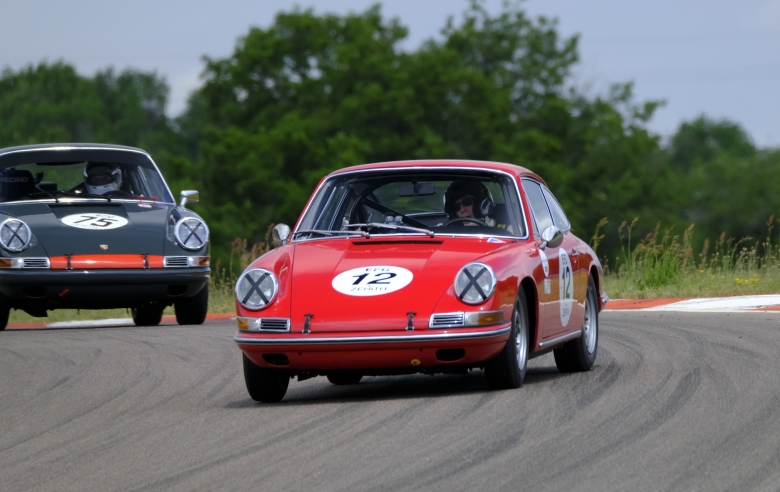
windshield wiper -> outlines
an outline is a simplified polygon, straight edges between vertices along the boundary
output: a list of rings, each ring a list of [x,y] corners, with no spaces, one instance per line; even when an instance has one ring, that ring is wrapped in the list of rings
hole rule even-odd
[[[370,237],[369,233],[362,231],[347,231],[341,230],[337,231],[319,230],[299,230],[294,233],[293,236],[294,237],[300,234],[317,234],[325,236],[338,235],[352,235],[350,236],[358,235],[366,238]]]
[[[435,237],[435,233],[431,230],[414,227],[403,225],[390,224],[382,223],[377,223],[365,223],[345,224],[344,227],[370,227],[383,228],[397,230],[401,229],[425,234],[431,237]]]
[[[106,196],[86,193],[78,193],[70,191],[62,190],[52,193],[42,190],[27,195],[31,197],[43,196],[54,199],[56,203],[59,203],[59,197],[68,197],[91,198],[104,199],[111,203],[111,198]]]

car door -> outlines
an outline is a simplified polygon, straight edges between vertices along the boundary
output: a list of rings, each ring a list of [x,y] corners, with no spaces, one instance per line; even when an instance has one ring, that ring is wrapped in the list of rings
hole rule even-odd
[[[563,331],[561,311],[560,257],[560,248],[551,248],[539,249],[537,244],[535,253],[539,254],[543,269],[544,276],[541,283],[536,284],[539,298],[540,323],[539,328],[539,342]],[[554,224],[552,215],[548,206],[540,183],[531,179],[523,179],[522,184],[532,216],[534,235],[539,240],[543,231]],[[572,272],[571,269],[565,271]]]
[[[560,276],[561,280],[559,296],[561,320],[563,331],[569,331],[580,328],[575,320],[583,320],[585,299],[587,292],[588,261],[580,254],[585,251],[584,243],[571,232],[571,226],[560,204],[548,188],[542,186],[543,193],[552,216],[553,222],[564,234],[564,239],[558,251],[561,264],[561,271]]]

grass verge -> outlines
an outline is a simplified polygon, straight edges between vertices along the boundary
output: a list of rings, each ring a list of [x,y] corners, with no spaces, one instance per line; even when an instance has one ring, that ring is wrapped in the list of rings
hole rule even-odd
[[[767,237],[763,240],[726,238],[724,233],[715,241],[705,240],[700,251],[695,252],[691,245],[694,226],[690,226],[680,234],[674,234],[674,228],[661,229],[659,225],[633,247],[631,233],[636,221],[629,224],[623,223],[619,228],[621,251],[611,267],[605,263],[605,289],[612,299],[724,297],[730,296],[774,294],[780,292],[780,248],[771,241],[775,219],[773,215],[767,223]],[[605,219],[600,222],[590,244],[595,248],[603,236],[599,236],[599,228],[606,223]]]

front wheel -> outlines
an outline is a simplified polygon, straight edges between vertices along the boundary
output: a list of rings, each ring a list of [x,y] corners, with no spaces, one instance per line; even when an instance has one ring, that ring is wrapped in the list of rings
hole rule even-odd
[[[132,309],[132,318],[136,326],[157,326],[161,321],[164,309],[164,306],[155,304],[149,304]]]
[[[504,348],[495,359],[488,362],[485,368],[485,375],[489,386],[494,389],[513,389],[521,386],[527,370],[529,346],[529,328],[527,299],[524,291],[521,286],[517,296],[512,316],[512,324],[509,339]]]
[[[585,311],[582,336],[565,344],[559,349],[553,350],[556,365],[560,372],[566,373],[587,371],[591,369],[597,356],[598,338],[598,295],[594,279],[590,278],[589,280],[585,306]]]
[[[10,307],[8,302],[6,298],[0,294],[0,331],[4,331],[7,325],[10,313]]]
[[[180,325],[200,325],[205,321],[208,310],[209,289],[207,283],[194,297],[185,298],[174,302],[174,307],[177,323]]]
[[[281,401],[286,393],[290,379],[289,375],[284,371],[276,369],[270,369],[261,367],[252,362],[245,354],[242,354],[243,360],[243,367],[246,386],[249,394],[252,399],[256,401],[271,403]]]

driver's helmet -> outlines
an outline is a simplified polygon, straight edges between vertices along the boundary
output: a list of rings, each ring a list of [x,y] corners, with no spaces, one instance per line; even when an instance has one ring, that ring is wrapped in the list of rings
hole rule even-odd
[[[84,170],[85,186],[87,193],[100,195],[112,191],[116,191],[120,189],[122,178],[121,168],[117,164],[94,162],[89,162]]]
[[[483,219],[486,212],[482,209],[488,205],[483,206],[485,200],[492,201],[491,194],[484,184],[474,179],[456,179],[450,184],[445,193],[445,203],[444,210],[450,220],[457,218],[457,213],[460,206],[455,203],[462,198],[471,197],[473,200],[473,211],[476,219]]]

